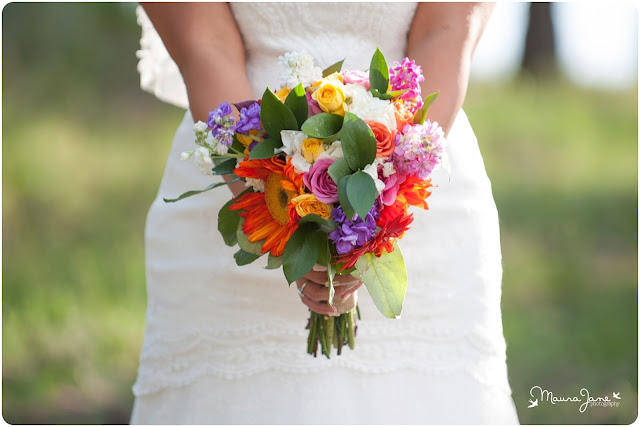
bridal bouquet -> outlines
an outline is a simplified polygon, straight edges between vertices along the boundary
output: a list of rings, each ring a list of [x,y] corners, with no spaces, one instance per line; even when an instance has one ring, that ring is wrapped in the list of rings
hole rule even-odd
[[[240,115],[235,116],[229,103],[223,103],[210,113],[208,122],[195,124],[196,149],[182,154],[183,161],[193,157],[207,174],[231,176],[230,182],[244,181],[247,189],[224,205],[218,215],[218,228],[226,244],[240,247],[234,255],[237,266],[247,265],[268,253],[266,269],[282,268],[288,284],[301,278],[317,264],[327,268],[330,306],[333,304],[335,274],[352,274],[363,282],[380,312],[391,319],[400,316],[407,284],[406,268],[397,240],[405,234],[413,220],[408,207],[428,208],[425,200],[431,193],[430,173],[441,163],[446,143],[439,125],[424,118],[437,93],[421,98],[420,82],[424,81],[420,67],[407,58],[389,68],[381,52],[376,49],[368,72],[342,69],[342,61],[323,71],[314,66],[313,58],[303,53],[288,53],[278,59],[285,69],[279,90],[265,89],[261,99],[234,104]],[[317,356],[318,346],[328,358],[334,346],[339,354],[343,345],[354,346],[355,318],[359,312],[354,298],[352,305],[341,309],[338,317],[310,313],[308,352]],[[171,202],[226,184],[219,181],[200,191],[188,191]]]

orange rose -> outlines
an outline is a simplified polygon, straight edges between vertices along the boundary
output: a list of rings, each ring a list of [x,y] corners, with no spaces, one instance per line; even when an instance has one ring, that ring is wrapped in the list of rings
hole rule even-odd
[[[394,102],[394,107],[397,126],[398,130],[402,130],[406,124],[412,125],[413,121],[413,114],[409,109],[405,107],[403,102],[398,101]]]
[[[395,149],[395,139],[396,131],[390,131],[386,125],[376,121],[365,120],[365,122],[371,129],[376,139],[377,151],[376,157],[388,157],[392,155]]]

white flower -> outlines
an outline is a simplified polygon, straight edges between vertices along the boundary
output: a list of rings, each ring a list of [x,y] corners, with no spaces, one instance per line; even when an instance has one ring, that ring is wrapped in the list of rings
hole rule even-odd
[[[312,56],[303,51],[301,52],[293,51],[295,52],[288,52],[278,58],[278,64],[285,67],[280,76],[280,84],[291,89],[295,88],[300,82],[305,87],[309,86],[313,83],[322,79],[322,70],[314,65],[314,60]]]
[[[341,145],[341,141],[334,141],[327,150],[322,153],[317,157],[316,161],[325,158],[331,158],[336,160],[344,157],[343,151]]]
[[[390,162],[383,163],[383,168],[382,172],[384,177],[386,178],[393,174],[397,173],[396,172],[393,162],[389,161]]]
[[[363,171],[368,174],[373,178],[376,188],[378,195],[384,190],[385,186],[384,182],[378,178],[378,165],[382,164],[385,160],[381,158],[376,158],[372,164],[368,165],[363,168]]]
[[[246,179],[245,186],[248,187],[253,187],[254,191],[259,192],[264,192],[265,186],[265,181],[248,177]]]
[[[186,161],[186,160],[190,159],[193,154],[193,152],[186,151],[181,153],[181,159],[182,161]]]
[[[204,147],[198,147],[194,152],[194,158],[196,163],[200,168],[202,173],[209,175],[213,174],[212,170],[213,162],[211,158],[211,154],[210,150]]]
[[[294,167],[294,171],[297,173],[309,172],[311,165],[306,160],[302,154],[302,149],[301,149],[303,142],[307,137],[303,132],[297,131],[283,130],[281,133],[281,139],[283,143],[283,147],[280,149],[287,155],[287,159],[291,158],[291,163]]]
[[[198,121],[194,126],[194,131],[197,133],[203,133],[207,130],[208,126],[207,124],[201,121]]]
[[[207,134],[205,141],[205,142],[215,153],[219,155],[223,155],[227,154],[229,147],[223,144],[220,144],[218,139],[214,138],[211,131]]]
[[[349,100],[346,105],[348,111],[356,115],[363,120],[373,120],[384,124],[392,131],[397,129],[394,107],[390,101],[380,99],[375,97],[361,85],[353,84],[346,84],[344,90],[345,98]]]

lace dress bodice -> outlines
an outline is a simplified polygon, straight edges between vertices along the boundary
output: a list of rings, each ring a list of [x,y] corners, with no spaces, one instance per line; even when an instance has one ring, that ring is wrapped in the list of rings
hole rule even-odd
[[[337,367],[368,374],[410,369],[435,376],[465,371],[481,382],[510,392],[506,376],[505,349],[500,312],[501,264],[497,214],[477,142],[464,113],[460,111],[449,137],[450,178],[443,170],[432,176],[436,186],[426,211],[416,211],[413,225],[401,242],[409,274],[409,283],[402,319],[393,321],[380,315],[363,287],[358,293],[362,315],[355,350],[330,359],[311,357],[305,353],[307,312],[294,289],[288,287],[281,271],[265,270],[262,258],[250,266],[237,267],[233,260],[234,249],[225,246],[216,228],[217,212],[231,195],[222,188],[172,204],[165,204],[161,197],[173,197],[189,189],[205,188],[213,179],[202,175],[193,165],[180,161],[180,152],[191,149],[193,130],[188,113],[175,138],[157,198],[148,215],[146,232],[148,305],[147,326],[138,379],[133,390],[138,396],[189,384],[208,374],[224,378],[243,378],[270,370],[294,373],[317,372]],[[416,6],[412,3],[231,3],[231,7],[245,43],[248,77],[257,98],[267,86],[278,87],[277,57],[288,51],[305,49],[322,69],[344,58],[344,68],[366,70],[377,46],[390,62],[404,58],[408,33]],[[168,102],[188,108],[186,92],[178,70],[141,8],[137,13],[142,32],[139,67],[142,87]]]

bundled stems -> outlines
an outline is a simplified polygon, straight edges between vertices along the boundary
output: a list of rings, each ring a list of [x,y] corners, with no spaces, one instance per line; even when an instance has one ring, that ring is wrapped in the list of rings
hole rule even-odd
[[[350,349],[354,349],[355,343],[355,337],[356,317],[360,319],[358,305],[353,309],[336,317],[319,314],[312,311],[307,327],[309,331],[307,350],[308,354],[313,354],[316,358],[318,347],[320,347],[321,353],[330,359],[332,348],[336,348],[337,355],[341,355],[343,345],[348,345]]]

